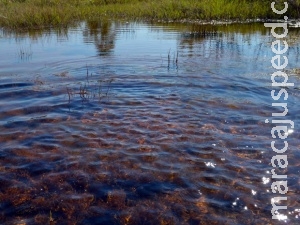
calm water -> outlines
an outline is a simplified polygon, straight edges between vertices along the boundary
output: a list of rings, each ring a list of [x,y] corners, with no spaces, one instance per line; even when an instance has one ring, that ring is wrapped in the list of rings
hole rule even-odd
[[[299,163],[300,158],[298,125],[300,121],[299,112],[299,76],[293,70],[299,66],[300,46],[299,31],[290,29],[289,37],[288,68],[289,80],[296,85],[285,89],[289,94],[287,101],[279,100],[288,104],[288,115],[283,118],[295,121],[295,128],[288,138],[288,170],[275,170],[288,176],[288,201],[283,201],[281,205],[288,205],[288,209],[280,211],[289,218],[278,222],[271,219],[271,198],[280,196],[271,192],[271,168],[271,159],[275,154],[269,145],[273,139],[270,132],[274,125],[264,123],[275,112],[279,112],[278,107],[272,107],[270,74],[275,71],[270,64],[272,37],[262,24],[209,26],[103,22],[94,22],[63,30],[34,31],[17,33],[0,30],[0,224],[174,224],[254,224],[300,224]]]

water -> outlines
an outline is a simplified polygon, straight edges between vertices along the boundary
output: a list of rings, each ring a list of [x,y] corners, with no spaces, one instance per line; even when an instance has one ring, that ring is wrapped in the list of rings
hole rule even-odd
[[[113,22],[108,21],[84,23],[72,28],[25,32],[12,32],[1,30],[0,37],[0,184],[0,224],[246,224],[299,224],[300,209],[299,182],[299,100],[299,75],[295,70],[299,64],[299,30],[291,29],[287,40],[289,44],[287,73],[296,86],[286,88],[289,95],[286,101],[282,98],[277,102],[287,102],[289,112],[284,118],[295,122],[295,130],[288,126],[290,134],[287,139],[289,146],[287,152],[288,168],[275,171],[287,176],[289,190],[281,204],[289,207],[279,212],[289,217],[278,222],[271,219],[271,198],[281,196],[277,193],[272,193],[271,185],[276,179],[271,180],[271,158],[277,154],[270,147],[273,124],[266,124],[265,119],[273,120],[272,113],[280,111],[278,107],[272,107],[271,86],[270,74],[275,71],[269,63],[272,57],[270,32],[260,24],[205,26],[182,24],[156,24]]]

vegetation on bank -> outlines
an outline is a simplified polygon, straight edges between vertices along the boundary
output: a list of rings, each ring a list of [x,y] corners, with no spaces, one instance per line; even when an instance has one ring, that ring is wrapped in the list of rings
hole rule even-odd
[[[184,19],[195,20],[240,20],[260,18],[281,18],[271,11],[270,1],[266,0],[0,0],[0,26],[10,28],[33,28],[57,26],[65,26],[69,24],[83,20],[95,20],[111,18],[120,19],[149,20],[180,20]],[[296,7],[289,7],[288,15],[295,17],[297,13]],[[297,5],[298,0],[289,0]]]

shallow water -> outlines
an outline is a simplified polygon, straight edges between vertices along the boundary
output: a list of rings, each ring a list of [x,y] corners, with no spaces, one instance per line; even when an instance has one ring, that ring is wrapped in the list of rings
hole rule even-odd
[[[289,191],[282,205],[288,205],[288,209],[280,212],[289,218],[280,222],[271,219],[271,198],[280,196],[271,192],[271,166],[271,158],[275,155],[270,146],[272,124],[265,123],[278,108],[272,106],[270,74],[274,72],[270,62],[273,55],[271,48],[272,37],[262,24],[207,26],[176,24],[156,24],[113,22],[85,22],[69,29],[23,32],[0,31],[0,39],[0,224],[246,224],[299,224],[300,211],[299,180],[299,133],[297,128],[299,123],[299,75],[293,71],[299,64],[299,31],[290,29],[287,39],[290,47],[288,52],[289,64],[287,70],[290,82],[294,82],[296,86],[286,88],[289,94],[287,101],[289,112],[284,118],[294,121],[296,127],[288,137],[288,169],[280,172],[287,175]]]

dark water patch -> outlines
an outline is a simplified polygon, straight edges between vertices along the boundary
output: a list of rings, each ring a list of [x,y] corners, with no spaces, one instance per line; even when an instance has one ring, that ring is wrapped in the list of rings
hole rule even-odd
[[[136,191],[137,191],[137,197],[138,199],[149,198],[153,197],[156,195],[163,194],[169,192],[170,192],[175,189],[176,185],[175,187],[174,184],[163,183],[157,182],[149,182],[151,183],[141,184],[140,184]]]
[[[26,165],[26,170],[30,171],[30,176],[36,176],[44,174],[49,172],[53,170],[53,166],[46,164],[48,163],[42,162],[33,162],[31,163]]]
[[[0,86],[0,89],[6,89],[11,88],[15,89],[19,87],[25,87],[32,86],[32,84],[30,83],[9,83],[5,84],[1,84]]]
[[[36,123],[35,123],[32,121],[8,121],[7,123],[3,125],[3,127],[8,128],[25,127],[32,128],[32,129],[37,127],[40,125]]]
[[[1,92],[0,91],[0,95],[1,99],[13,100],[16,96],[21,96],[25,98],[26,100],[26,98],[35,97],[37,93],[36,91],[30,90],[13,90],[13,91],[5,89],[5,91]]]

